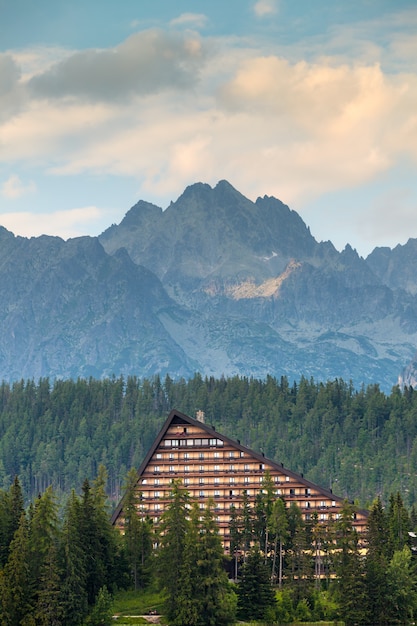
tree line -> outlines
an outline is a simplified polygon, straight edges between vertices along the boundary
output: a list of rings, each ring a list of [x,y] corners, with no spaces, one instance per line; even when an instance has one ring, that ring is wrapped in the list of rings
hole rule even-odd
[[[171,626],[227,626],[237,619],[245,621],[255,620],[267,623],[289,623],[295,621],[344,621],[345,625],[377,623],[381,625],[411,623],[417,612],[417,570],[413,550],[416,544],[417,514],[408,511],[399,493],[391,495],[386,507],[378,497],[371,506],[365,536],[359,536],[354,526],[355,506],[346,500],[339,517],[323,525],[316,516],[305,522],[296,502],[287,506],[284,500],[275,496],[271,478],[266,474],[263,487],[253,508],[245,497],[241,510],[231,510],[229,555],[224,555],[214,515],[214,502],[209,502],[202,510],[198,503],[192,501],[180,481],[173,481],[169,505],[163,514],[161,524],[153,538],[154,550],[149,546],[143,554],[143,531],[151,522],[137,514],[141,500],[132,480],[126,494],[125,507],[125,532],[139,549],[136,553],[130,552],[130,569],[146,586],[150,580],[145,574],[153,569],[160,585],[166,592],[166,615]],[[226,569],[234,585],[227,580]]]
[[[340,380],[320,382],[304,378],[291,384],[285,377],[278,379],[269,376],[264,380],[243,377],[217,378],[196,375],[189,380],[165,378],[139,379],[135,377],[98,380],[94,379],[21,381],[0,384],[0,488],[8,489],[15,475],[19,476],[25,498],[29,501],[52,484],[58,498],[76,488],[86,478],[92,481],[102,463],[108,470],[108,493],[115,504],[120,498],[125,477],[130,467],[139,466],[172,408],[194,416],[197,410],[204,411],[207,423],[215,426],[217,430],[266,455],[343,497],[353,498],[361,507],[369,507],[377,493],[386,501],[391,492],[400,491],[409,508],[416,502],[417,489],[417,393],[411,388],[394,387],[389,395],[384,394],[377,384],[355,389],[353,383]]]
[[[267,473],[255,505],[251,508],[245,498],[241,509],[231,511],[229,555],[225,555],[215,518],[213,502],[208,502],[203,509],[192,500],[180,481],[173,481],[169,502],[157,528],[149,517],[140,512],[140,494],[136,489],[136,470],[130,470],[125,478],[124,532],[120,533],[111,525],[106,490],[106,469],[101,465],[97,476],[91,483],[84,479],[79,496],[73,490],[60,508],[50,486],[28,506],[24,506],[21,484],[16,476],[8,490],[0,490],[0,621],[3,626],[97,626],[111,623],[112,594],[121,589],[159,588],[165,599],[165,614],[171,626],[228,626],[239,620],[256,620],[271,623],[288,623],[292,621],[342,620],[348,625],[409,623],[417,614],[417,570],[413,552],[417,523],[416,513],[407,509],[400,494],[392,494],[385,506],[378,497],[370,508],[366,536],[359,537],[353,525],[355,506],[346,500],[339,517],[324,525],[315,517],[305,522],[298,506],[275,497],[271,480]]]

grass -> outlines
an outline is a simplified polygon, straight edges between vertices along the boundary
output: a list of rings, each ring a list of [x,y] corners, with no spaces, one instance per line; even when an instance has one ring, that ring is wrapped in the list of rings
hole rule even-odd
[[[117,593],[113,603],[113,614],[118,617],[116,623],[121,626],[123,624],[142,624],[147,622],[141,618],[132,616],[146,615],[151,611],[156,611],[160,615],[163,611],[164,596],[158,591],[151,589],[131,591],[125,591]]]

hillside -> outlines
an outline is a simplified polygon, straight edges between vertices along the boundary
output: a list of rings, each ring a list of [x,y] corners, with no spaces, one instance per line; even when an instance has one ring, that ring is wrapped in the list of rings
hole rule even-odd
[[[414,469],[417,463],[417,393],[409,389],[401,393],[397,388],[387,396],[375,385],[358,390],[343,380],[324,383],[303,379],[297,384],[290,383],[286,378],[261,380],[236,377],[214,379],[196,375],[188,381],[173,381],[170,377],[139,380],[134,378],[66,381],[22,381],[11,386],[5,383],[0,386],[0,488],[8,487],[15,474],[19,475],[27,496],[33,498],[51,483],[60,495],[82,485],[84,478],[95,479],[100,463],[107,467],[109,492],[115,504],[120,498],[128,470],[141,464],[171,409],[179,410],[193,417],[197,409],[204,410],[208,425],[293,470],[325,488],[332,488],[336,495],[354,499],[363,507],[371,503],[378,493],[386,501],[391,493],[400,491],[408,507],[417,503],[417,476]]]
[[[188,378],[198,371],[204,376],[286,376],[291,380],[304,376],[324,380],[338,378],[352,380],[356,386],[378,382],[387,393],[412,359],[417,345],[417,282],[411,270],[417,258],[417,248],[411,241],[402,249],[377,249],[365,260],[349,246],[340,254],[330,242],[317,242],[299,215],[276,198],[265,196],[252,202],[223,180],[214,187],[200,183],[191,186],[165,210],[144,201],[138,202],[118,225],[113,225],[98,238],[84,237],[66,241],[56,237],[22,238],[0,227],[0,377],[7,381],[41,377],[64,378],[83,376],[152,376],[157,374]]]

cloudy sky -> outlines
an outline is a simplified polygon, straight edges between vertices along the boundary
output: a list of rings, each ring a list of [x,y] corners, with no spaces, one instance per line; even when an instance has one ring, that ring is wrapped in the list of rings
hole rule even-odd
[[[119,0],[0,0],[0,224],[18,235],[35,236],[45,233],[67,237],[98,234],[112,223],[118,223],[137,200],[145,199],[165,208],[192,182],[215,183],[224,178],[250,199],[267,194],[276,196],[300,214],[318,241],[331,240],[340,251],[348,242],[364,257],[377,245],[394,246],[417,234],[417,0]]]

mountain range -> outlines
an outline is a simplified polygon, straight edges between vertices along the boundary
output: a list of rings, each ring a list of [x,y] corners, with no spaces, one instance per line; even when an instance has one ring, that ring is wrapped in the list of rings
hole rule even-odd
[[[112,225],[98,237],[83,237],[67,240],[49,236],[22,238],[0,227],[0,378],[9,381],[39,377],[64,378],[117,376],[122,375],[188,377],[197,372],[207,376],[286,376],[291,380],[306,376],[322,381],[339,377],[356,385],[378,383],[386,391],[399,382],[410,385],[416,377],[414,363],[417,344],[417,238],[395,248],[377,248],[364,260],[349,245],[339,253],[331,242],[317,242],[299,215],[276,198],[265,196],[252,202],[226,181],[220,181],[214,188],[201,182],[190,186],[165,210],[142,200],[130,209],[119,225]]]

